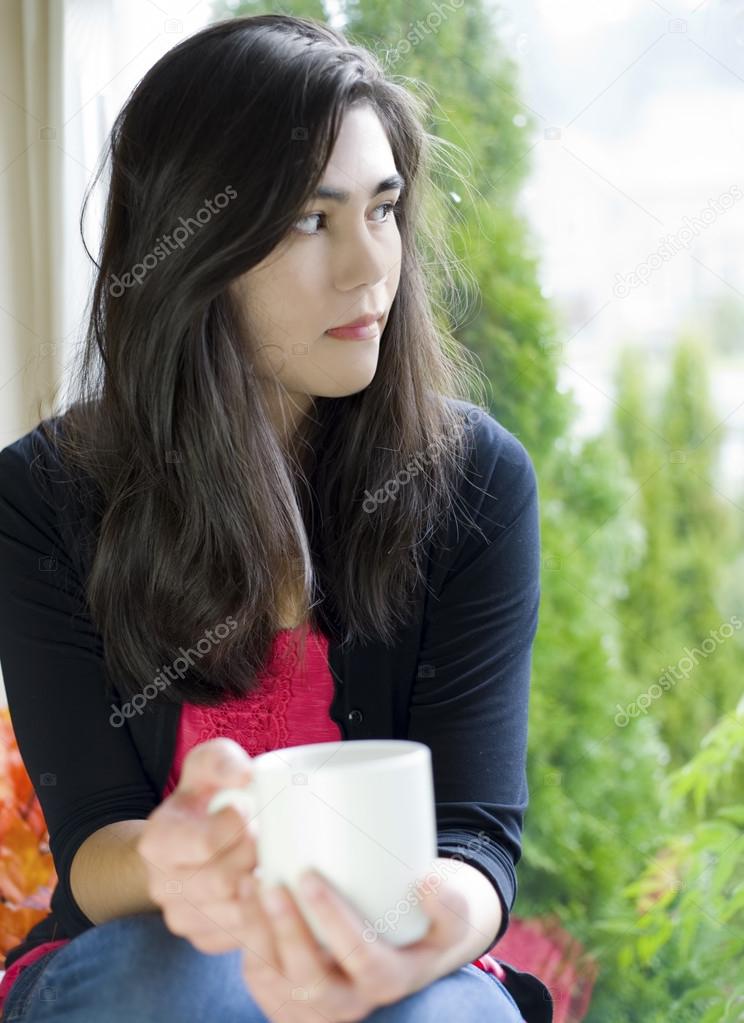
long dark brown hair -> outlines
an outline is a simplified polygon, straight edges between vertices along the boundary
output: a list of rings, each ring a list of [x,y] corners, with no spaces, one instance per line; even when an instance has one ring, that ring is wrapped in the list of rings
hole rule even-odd
[[[447,143],[426,131],[426,99],[386,75],[376,56],[318,21],[275,14],[231,19],[211,25],[165,53],[137,85],[113,124],[108,147],[111,169],[101,247],[73,395],[64,412],[41,423],[65,466],[93,482],[83,499],[96,524],[86,593],[92,617],[103,639],[108,683],[126,697],[140,693],[179,652],[199,650],[193,670],[159,688],[163,699],[210,705],[254,690],[291,591],[305,623],[342,642],[393,641],[396,628],[408,620],[413,591],[424,570],[424,546],[457,505],[470,434],[464,410],[449,397],[483,405],[481,371],[442,321],[458,296],[447,238],[447,195],[432,173]],[[300,217],[325,169],[347,108],[358,101],[372,104],[384,127],[398,168],[407,183],[396,214],[402,245],[400,284],[382,337],[374,380],[360,392],[340,398],[314,397],[305,426],[285,445],[272,424],[265,388],[253,371],[251,352],[256,349],[228,285],[269,255]],[[191,224],[187,242],[179,245],[174,228]]]

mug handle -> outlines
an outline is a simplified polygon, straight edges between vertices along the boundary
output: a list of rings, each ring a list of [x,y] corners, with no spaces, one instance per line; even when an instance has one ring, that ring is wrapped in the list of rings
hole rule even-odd
[[[215,793],[209,802],[207,808],[209,814],[218,812],[226,806],[231,805],[240,812],[247,814],[252,822],[256,814],[256,798],[252,781],[247,786],[239,788],[228,788],[222,789]]]
[[[257,827],[253,822],[256,812],[256,797],[253,780],[247,786],[240,788],[225,788],[220,790],[212,796],[207,807],[207,813],[216,813],[228,805],[234,806],[239,812],[247,814],[252,829]],[[292,888],[292,893],[308,923],[312,928],[319,943],[324,949],[329,950],[328,946],[320,932],[319,925],[314,919],[312,910],[307,907],[304,898]],[[263,881],[263,872],[259,863],[255,868],[255,872],[260,881]]]
[[[247,786],[240,788],[225,788],[220,790],[212,796],[207,807],[207,813],[212,814],[218,812],[226,806],[231,805],[242,814],[247,815],[249,822],[249,827],[254,838],[257,839],[257,825],[255,820],[256,816],[257,799],[252,780]],[[257,862],[254,872],[257,878],[261,880],[263,876],[263,871],[259,862]]]

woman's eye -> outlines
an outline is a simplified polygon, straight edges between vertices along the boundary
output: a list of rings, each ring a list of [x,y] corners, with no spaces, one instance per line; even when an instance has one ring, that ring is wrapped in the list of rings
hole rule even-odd
[[[374,212],[385,209],[385,217],[375,222],[380,223],[386,223],[391,219],[391,215],[400,207],[400,199],[394,203],[389,201],[377,206]],[[317,231],[309,231],[301,230],[298,226],[305,222],[325,218],[325,213],[314,213],[303,217],[295,223],[294,230],[302,234],[310,235],[317,234]]]

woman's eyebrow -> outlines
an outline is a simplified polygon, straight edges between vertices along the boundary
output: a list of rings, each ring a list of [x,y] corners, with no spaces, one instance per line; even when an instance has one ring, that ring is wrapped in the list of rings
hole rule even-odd
[[[342,203],[347,203],[351,197],[350,193],[347,191],[326,186],[319,186],[317,190],[313,193],[313,198],[320,198],[332,200]],[[370,193],[371,198],[382,192],[395,189],[402,189],[406,186],[403,177],[396,173],[384,179],[378,184],[377,188]]]

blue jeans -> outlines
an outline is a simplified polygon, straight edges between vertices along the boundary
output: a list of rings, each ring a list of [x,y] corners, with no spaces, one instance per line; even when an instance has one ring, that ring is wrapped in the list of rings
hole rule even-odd
[[[268,1018],[252,998],[241,971],[242,953],[238,950],[220,954],[205,954],[167,928],[160,913],[150,912],[116,918],[84,931],[62,947],[49,952],[19,974],[6,1000],[2,1023],[102,1023],[196,1023],[217,1019],[222,1023],[267,1023]],[[522,1018],[510,994],[496,977],[469,963],[398,1002],[375,1009],[362,1023],[449,1023],[487,1020],[491,1023],[520,1023]]]

